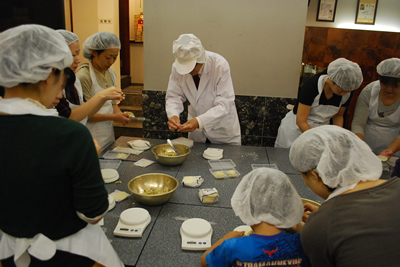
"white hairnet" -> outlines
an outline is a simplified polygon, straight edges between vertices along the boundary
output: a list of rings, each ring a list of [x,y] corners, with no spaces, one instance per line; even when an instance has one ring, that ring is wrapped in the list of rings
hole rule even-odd
[[[16,86],[21,83],[36,83],[47,79],[54,67],[61,70],[71,65],[73,61],[72,54],[63,37],[54,30],[44,26],[38,25],[22,25],[5,31],[0,34],[0,85],[8,88]]]
[[[301,222],[304,210],[301,198],[291,182],[288,176],[282,172],[278,170],[270,168],[258,168],[247,174],[241,181],[237,187],[232,197],[231,202],[232,207],[236,215],[246,224],[252,226],[264,222],[271,224],[279,228],[289,228],[296,225]]]
[[[94,34],[86,39],[86,40],[83,44],[83,56],[88,59],[93,59],[92,50],[103,50],[115,48],[121,49],[121,44],[119,39],[115,34],[107,32],[101,32]]]
[[[347,91],[352,91],[358,89],[363,81],[363,77],[361,69],[358,64],[348,60],[344,58],[339,58],[329,63],[327,73],[330,79],[337,85],[343,89]]]
[[[62,30],[63,29],[59,30],[55,30],[63,36],[68,46],[75,42],[79,41],[79,40],[78,36],[74,33],[66,30]]]
[[[398,58],[392,58],[384,60],[378,64],[377,69],[377,73],[381,76],[391,77],[394,78],[400,78],[400,59]]]
[[[298,171],[303,172],[314,170],[318,173],[324,184],[331,188],[342,187],[363,181],[370,181],[379,179],[382,173],[382,163],[366,143],[350,131],[337,126],[329,125],[325,125],[308,130],[300,135],[295,141],[291,147],[289,157],[292,164]]]

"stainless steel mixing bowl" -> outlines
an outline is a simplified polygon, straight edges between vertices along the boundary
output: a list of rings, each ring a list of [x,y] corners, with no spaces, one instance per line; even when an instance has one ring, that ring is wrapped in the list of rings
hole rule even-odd
[[[154,147],[153,147],[152,151],[155,156],[156,160],[160,163],[164,165],[171,165],[169,166],[179,165],[183,163],[186,159],[190,152],[191,151],[189,147],[181,144],[174,144],[175,148],[176,148],[180,155],[178,156],[168,156],[164,154],[171,152],[175,152],[169,144],[162,144]]]
[[[172,197],[179,185],[178,181],[173,177],[169,175],[161,173],[150,173],[146,174],[140,175],[130,180],[128,184],[129,189],[136,201],[146,205],[159,205],[164,203],[168,201]],[[145,194],[145,189],[149,189],[151,188],[162,191],[167,187],[170,191],[163,193],[153,195]]]

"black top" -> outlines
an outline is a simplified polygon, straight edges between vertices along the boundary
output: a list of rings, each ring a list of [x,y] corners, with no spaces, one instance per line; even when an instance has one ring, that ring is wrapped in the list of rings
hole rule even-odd
[[[104,213],[108,207],[108,196],[102,177],[98,158],[91,134],[85,126],[77,122],[64,118],[52,116],[18,115],[1,115],[0,120],[0,139],[2,143],[0,150],[1,173],[0,178],[0,229],[11,236],[23,238],[31,238],[40,232],[54,241],[71,235],[86,227],[87,223],[79,218],[76,212],[80,212],[91,219]]]
[[[298,104],[299,102],[310,107],[314,101],[315,97],[317,97],[319,93],[318,88],[318,80],[321,75],[325,75],[327,74],[326,70],[314,76],[309,79],[299,90],[297,99],[296,104],[293,110],[293,114],[297,114]],[[349,107],[351,100],[351,95],[349,98],[343,105],[340,105],[343,97],[335,94],[329,99],[327,99],[325,93],[323,91],[319,100],[319,105],[330,105],[338,107],[342,106],[343,107]]]

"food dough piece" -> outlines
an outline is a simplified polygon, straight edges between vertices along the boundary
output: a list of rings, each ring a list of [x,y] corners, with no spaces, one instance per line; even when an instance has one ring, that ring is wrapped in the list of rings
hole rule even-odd
[[[388,157],[381,155],[376,156],[383,162],[386,162],[388,159]]]
[[[155,187],[151,187],[147,189],[144,189],[144,194],[149,195],[156,195],[166,193],[170,191],[171,190],[167,187],[166,187],[162,189],[160,189]]]
[[[225,172],[227,173],[226,174],[230,177],[237,177],[237,172],[234,170],[229,170]]]
[[[247,229],[249,230],[245,231],[245,236],[249,236],[249,235],[254,233],[253,229]]]
[[[161,150],[161,151],[159,155],[164,156],[168,156],[166,157],[173,156],[177,156],[177,153],[174,151],[168,151],[164,148],[162,149]]]
[[[128,158],[128,154],[123,153],[119,153],[118,155],[117,153],[116,159],[122,159],[123,160]]]
[[[200,189],[199,192],[199,197],[202,203],[213,203],[218,201],[218,197],[219,197],[218,191],[214,188],[210,188],[208,189]]]
[[[202,176],[185,176],[182,181],[183,186],[190,187],[199,187],[204,181],[205,180],[200,177]]]
[[[112,194],[112,195],[116,202],[119,202],[123,200],[128,197],[128,194],[126,192],[122,191],[117,193]]]
[[[215,178],[222,178],[226,177],[225,173],[221,171],[217,171],[213,173]]]
[[[129,118],[135,118],[135,116],[132,112],[126,111],[124,113],[129,115]]]

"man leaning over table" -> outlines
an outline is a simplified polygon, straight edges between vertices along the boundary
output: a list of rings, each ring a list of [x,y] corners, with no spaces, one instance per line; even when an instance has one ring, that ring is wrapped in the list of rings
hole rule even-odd
[[[241,145],[241,135],[239,121],[235,104],[235,96],[228,62],[221,55],[208,51],[204,50],[200,40],[194,34],[181,34],[178,39],[173,42],[173,53],[175,57],[175,61],[173,64],[166,95],[166,110],[168,118],[168,126],[171,131],[185,132],[189,132],[189,138],[196,142],[222,144]],[[185,123],[181,124],[179,116],[184,110],[183,104],[187,99],[190,103],[188,110],[188,119]]]

